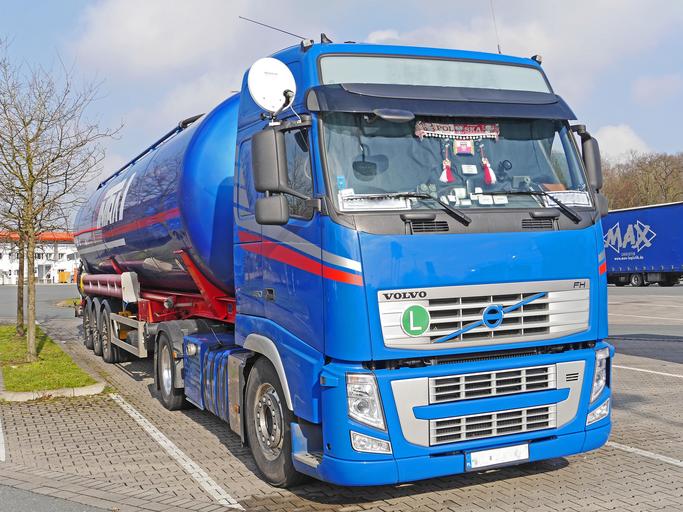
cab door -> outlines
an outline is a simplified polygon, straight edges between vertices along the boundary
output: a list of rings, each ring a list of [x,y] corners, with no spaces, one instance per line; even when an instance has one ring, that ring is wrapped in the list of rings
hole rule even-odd
[[[323,306],[321,228],[319,212],[304,200],[287,195],[290,214],[289,222],[282,226],[262,226],[263,282],[266,317],[288,333],[322,352],[323,348]],[[289,187],[309,197],[313,196],[314,187],[310,148],[309,128],[284,131]]]
[[[254,187],[251,169],[252,159],[251,138],[247,138],[238,145],[238,158],[234,202],[234,213],[236,228],[234,235],[234,260],[235,290],[239,314],[262,317],[266,315],[263,294],[262,228],[255,220],[255,203],[259,196]]]

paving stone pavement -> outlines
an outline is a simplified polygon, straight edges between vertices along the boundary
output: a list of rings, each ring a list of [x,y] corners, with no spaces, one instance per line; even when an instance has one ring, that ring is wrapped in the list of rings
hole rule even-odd
[[[259,478],[249,452],[223,422],[208,413],[192,409],[175,412],[166,411],[152,395],[151,363],[147,360],[107,365],[80,344],[78,321],[57,318],[44,325],[55,338],[67,341],[65,347],[79,364],[105,378],[116,391],[214,479],[248,511],[323,510],[350,512],[362,510],[391,511],[407,510],[508,511],[618,511],[683,510],[683,468],[610,447],[581,455],[463,476],[448,477],[398,486],[358,488],[342,488],[312,481],[292,490],[274,489]],[[0,465],[0,482],[106,509],[133,510],[222,510],[200,486],[106,394],[93,397],[48,400],[19,404],[0,404],[0,414],[6,438],[8,462]],[[683,379],[615,368],[614,428],[611,441],[683,460],[683,412],[680,406]],[[620,365],[683,375],[683,364],[619,354],[615,361]],[[683,352],[683,341],[673,348]]]

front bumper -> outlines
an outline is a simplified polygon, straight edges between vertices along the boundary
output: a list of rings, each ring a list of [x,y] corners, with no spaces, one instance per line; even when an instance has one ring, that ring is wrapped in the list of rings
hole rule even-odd
[[[465,473],[465,454],[461,452],[437,457],[431,456],[424,456],[378,460],[346,460],[324,455],[316,469],[295,460],[294,465],[297,470],[324,481],[338,485],[351,486],[388,485]],[[531,462],[573,455],[598,448],[606,442],[610,434],[611,424],[600,422],[601,426],[582,432],[533,441],[529,445],[529,458],[527,462]],[[491,448],[500,446],[496,443]]]
[[[586,427],[586,415],[610,398],[610,382],[596,402],[590,403],[590,394],[594,368],[595,350],[609,345],[599,342],[595,348],[567,351],[559,354],[521,357],[509,359],[471,362],[433,367],[375,371],[388,430],[383,432],[350,420],[347,415],[345,389],[342,384],[325,386],[322,391],[323,421],[323,454],[317,465],[312,466],[295,459],[296,470],[322,480],[340,485],[371,485],[394,484],[466,472],[465,459],[468,452],[529,443],[529,462],[567,456],[598,448],[606,442],[611,428],[610,415]],[[433,445],[430,439],[424,442],[424,433],[417,437],[406,430],[406,398],[396,394],[396,382],[414,380],[427,377],[539,365],[576,363],[581,362],[584,368],[579,390],[562,394],[557,391],[534,392],[427,406],[408,407],[417,420],[451,417],[454,404],[463,415],[485,411],[509,409],[511,404],[530,403],[542,396],[559,398],[558,407],[567,407],[561,403],[572,399],[576,404],[571,409],[571,417],[565,417],[552,428]],[[392,442],[393,454],[369,454],[354,451],[350,443],[350,430]],[[348,371],[357,371],[359,367],[333,362],[325,371],[329,383],[344,383],[343,375]]]

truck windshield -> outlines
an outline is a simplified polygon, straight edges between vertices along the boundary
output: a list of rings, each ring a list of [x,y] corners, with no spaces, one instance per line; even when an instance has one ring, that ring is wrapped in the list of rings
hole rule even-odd
[[[330,185],[337,208],[342,211],[397,210],[439,208],[431,201],[399,194],[406,193],[428,194],[460,209],[479,208],[525,208],[556,207],[555,202],[543,194],[524,194],[524,192],[546,192],[569,206],[592,206],[578,155],[566,122],[549,120],[428,118],[416,117],[413,121],[401,123],[390,122],[372,114],[324,113],[323,118],[325,156]]]

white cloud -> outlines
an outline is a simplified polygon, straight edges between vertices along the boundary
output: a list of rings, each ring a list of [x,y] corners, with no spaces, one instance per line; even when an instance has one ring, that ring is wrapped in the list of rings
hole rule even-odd
[[[234,46],[240,34],[236,22],[236,13],[247,1],[203,0],[201,7],[193,2],[154,0],[105,0],[91,5],[86,9],[82,19],[84,31],[74,44],[74,49],[85,66],[107,70],[113,74],[120,73],[128,77],[141,77],[176,71],[212,60]]]
[[[152,133],[160,133],[171,128],[181,120],[197,114],[208,112],[225,99],[233,95],[235,91],[240,89],[241,85],[242,71],[236,72],[231,70],[221,71],[211,70],[189,81],[180,83],[171,88],[157,101],[144,107],[138,108],[128,113],[127,118],[127,124]]]
[[[601,153],[603,157],[611,161],[617,162],[626,158],[632,153],[638,153],[649,152],[650,148],[644,140],[627,124],[620,124],[618,125],[609,125],[601,127],[595,134],[596,139],[599,141]]]
[[[678,28],[683,20],[683,2],[670,2],[654,1],[648,4],[647,22],[643,22],[643,3],[638,0],[622,0],[617,3],[600,1],[562,3],[519,0],[515,2],[496,3],[499,36],[503,52],[507,54],[526,56],[541,54],[544,59],[544,67],[557,91],[572,103],[585,97],[599,79],[600,75],[615,66],[653,47]],[[438,23],[403,32],[397,31],[390,27],[372,32],[366,39],[375,43],[406,44],[496,52],[496,39],[490,16],[486,13],[460,22]]]
[[[644,76],[637,79],[633,82],[631,93],[635,101],[646,105],[660,103],[676,95],[681,95],[683,92],[683,76],[679,73],[666,74],[654,76]]]
[[[389,41],[394,41],[399,40],[400,36],[397,30],[379,30],[370,33],[365,40],[369,43],[385,43]]]

